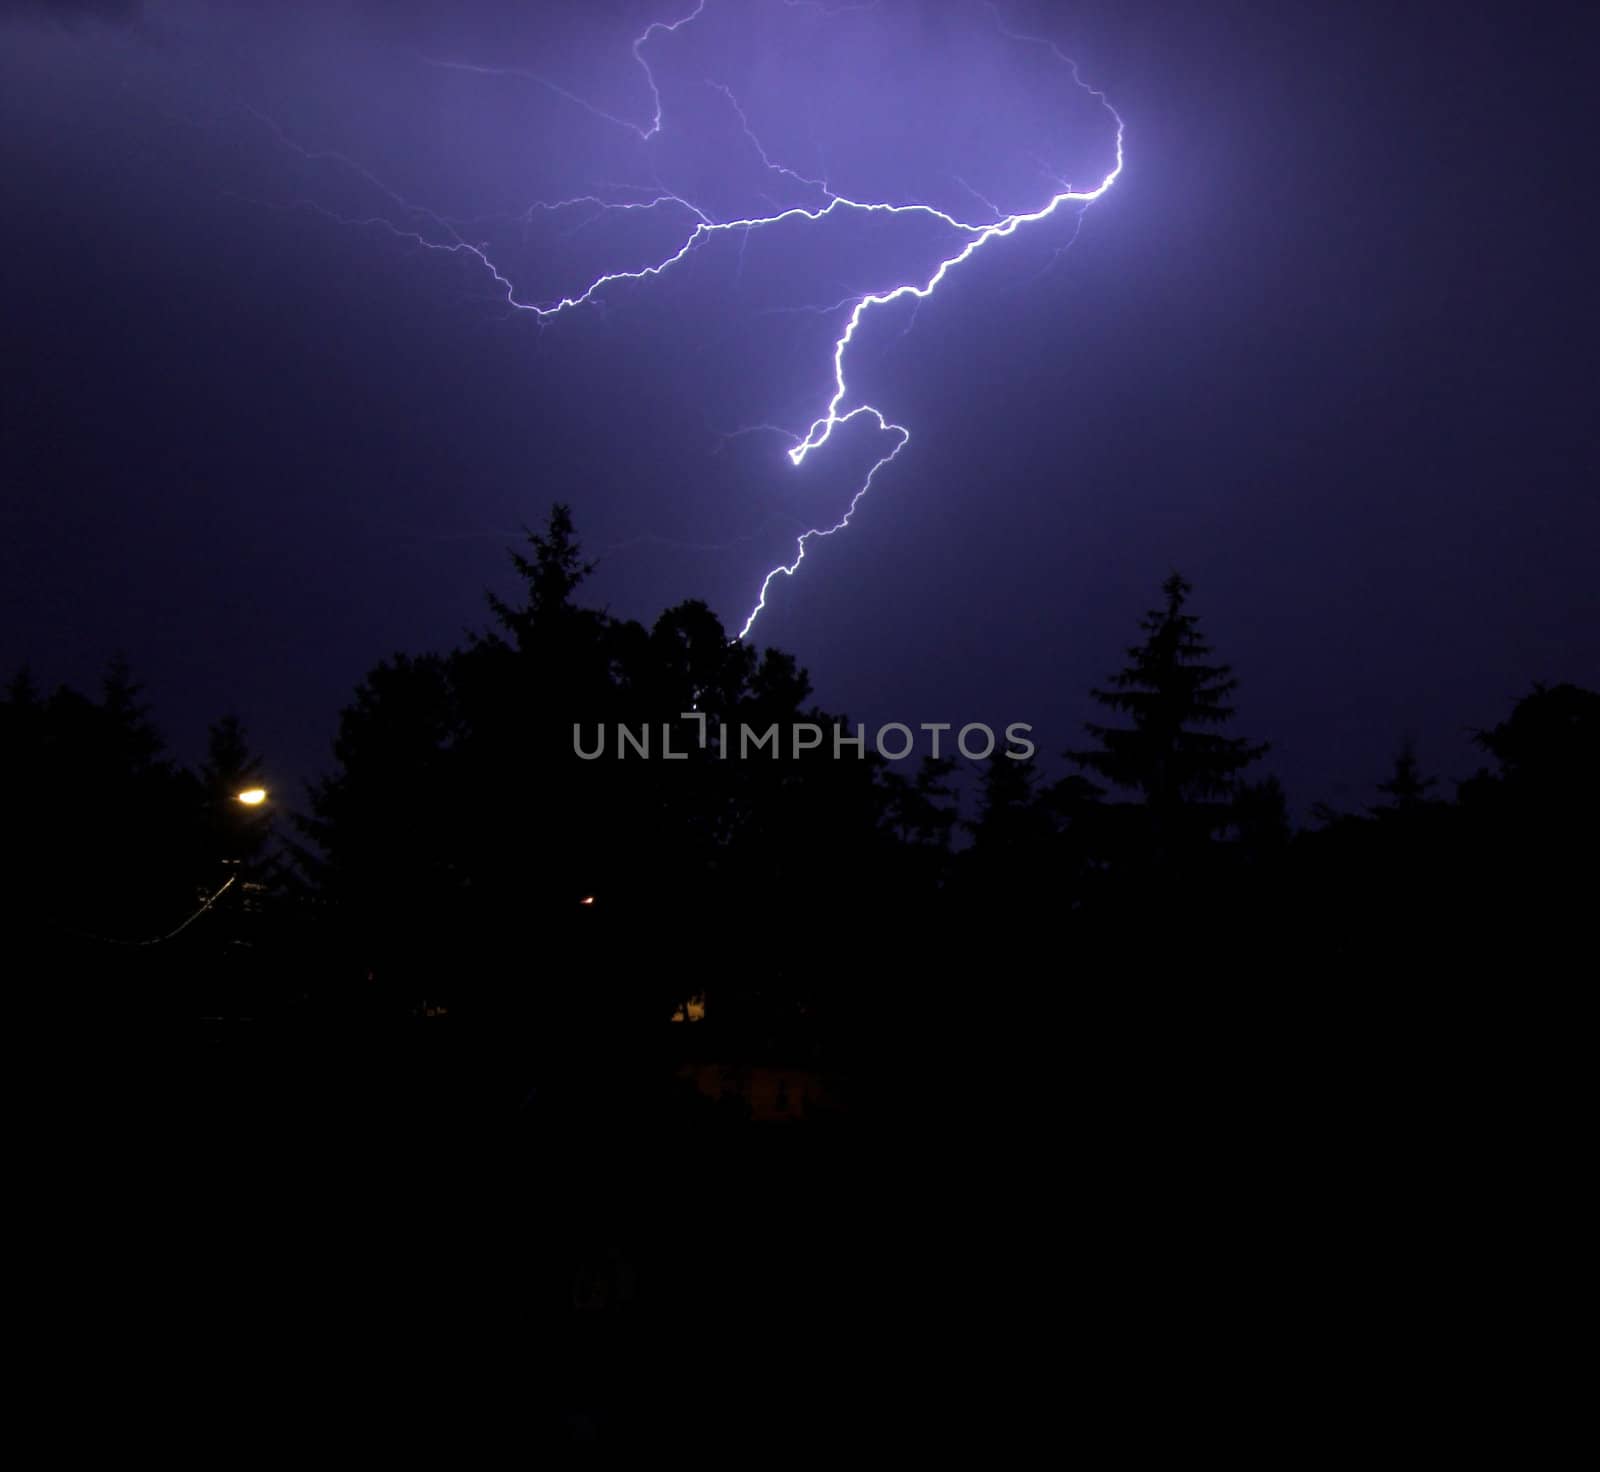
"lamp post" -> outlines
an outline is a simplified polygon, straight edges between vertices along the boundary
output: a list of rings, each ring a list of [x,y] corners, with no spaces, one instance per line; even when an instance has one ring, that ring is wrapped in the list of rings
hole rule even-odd
[[[267,803],[270,795],[268,789],[260,786],[250,786],[234,792],[230,798],[225,800],[214,800],[210,806],[219,806],[226,802],[250,809],[258,809]],[[245,867],[243,853],[223,854],[222,861],[224,868],[232,872],[235,877],[243,878]]]
[[[253,881],[253,853],[261,840],[254,831],[271,794],[264,786],[213,789],[214,794],[203,806],[212,814],[208,822],[213,859],[220,862],[223,880],[219,889],[205,898],[193,919],[215,908],[230,889],[238,892],[209,928],[212,936],[191,964],[198,968],[193,976],[197,999],[204,996],[207,1016],[215,1009],[220,1016],[249,1018],[256,1013],[261,997],[255,981],[256,966],[244,955],[252,949],[257,923],[254,914],[261,885]]]

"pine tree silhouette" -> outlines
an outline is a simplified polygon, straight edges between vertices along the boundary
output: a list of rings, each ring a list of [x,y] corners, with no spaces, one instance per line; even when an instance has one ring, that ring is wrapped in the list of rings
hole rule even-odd
[[[1396,755],[1393,770],[1388,780],[1379,784],[1378,789],[1389,801],[1369,809],[1377,817],[1414,813],[1429,801],[1427,793],[1437,785],[1437,778],[1422,776],[1422,769],[1415,752],[1413,740],[1407,736]]]
[[[603,616],[578,608],[572,601],[573,592],[593,573],[596,564],[583,560],[569,506],[558,503],[553,506],[543,533],[524,528],[533,557],[513,551],[510,558],[527,591],[527,602],[519,608],[491,592],[486,597],[492,612],[520,648],[525,648],[541,634],[566,633],[565,625],[574,619],[604,623]]]
[[[1229,665],[1209,663],[1210,646],[1198,631],[1198,619],[1184,610],[1191,586],[1175,572],[1163,583],[1165,605],[1148,613],[1141,623],[1147,639],[1128,651],[1130,664],[1109,679],[1111,688],[1090,691],[1096,701],[1131,720],[1130,726],[1118,727],[1088,723],[1086,729],[1100,744],[1098,748],[1068,752],[1071,759],[1121,788],[1141,793],[1160,851],[1182,838],[1204,837],[1230,822],[1229,803],[1238,773],[1267,752],[1269,746],[1200,728],[1224,725],[1235,713],[1228,699],[1238,684]]]

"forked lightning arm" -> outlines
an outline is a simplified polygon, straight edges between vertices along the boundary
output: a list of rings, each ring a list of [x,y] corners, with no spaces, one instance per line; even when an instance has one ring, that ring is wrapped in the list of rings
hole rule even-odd
[[[848,353],[868,312],[900,300],[930,298],[952,272],[990,241],[1047,219],[1066,205],[1088,205],[1103,196],[1123,169],[1123,121],[1102,93],[1082,82],[1075,63],[1049,42],[1000,28],[1010,39],[1047,48],[1068,70],[1075,85],[1097,100],[1115,127],[1115,157],[1111,168],[1093,189],[1073,189],[1059,179],[1060,190],[1031,212],[1004,214],[975,195],[996,217],[984,224],[967,223],[928,205],[854,200],[833,192],[825,180],[806,177],[771,160],[750,126],[747,116],[730,88],[711,82],[734,109],[744,134],[768,170],[818,192],[819,204],[778,210],[768,215],[716,221],[681,196],[664,189],[652,198],[632,203],[612,203],[592,195],[533,207],[552,210],[586,202],[606,210],[679,209],[693,222],[678,249],[642,268],[604,273],[579,292],[545,304],[523,300],[483,246],[467,241],[445,220],[383,191],[414,216],[424,216],[450,236],[444,242],[381,219],[371,221],[428,248],[473,256],[497,285],[510,307],[547,319],[594,301],[601,290],[615,283],[640,282],[662,275],[705,241],[720,234],[751,231],[794,221],[818,222],[841,212],[926,216],[952,231],[963,243],[924,279],[903,281],[835,305],[851,309],[833,349],[833,387],[822,413],[785,453],[795,467],[828,441],[836,428],[865,415],[894,440],[893,447],[870,467],[836,525],[810,528],[798,537],[794,561],[772,568],[762,580],[759,593],[736,638],[745,639],[764,608],[773,579],[797,572],[810,540],[843,530],[878,473],[909,444],[910,432],[869,403],[851,403],[846,374]],[[677,32],[701,16],[709,0],[697,0],[692,9],[676,20],[652,22],[632,43],[632,54],[646,77],[653,111],[647,127],[624,120],[532,73],[517,72],[647,143],[663,129],[663,100],[645,50],[655,34]],[[455,69],[504,75],[508,70],[438,61]],[[327,158],[359,167],[337,155],[307,154]],[[370,183],[378,184],[365,170],[359,170]],[[845,5],[823,10],[863,8]]]

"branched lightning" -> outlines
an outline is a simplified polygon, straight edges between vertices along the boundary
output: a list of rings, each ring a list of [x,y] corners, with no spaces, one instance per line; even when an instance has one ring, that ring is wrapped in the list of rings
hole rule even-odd
[[[815,204],[775,207],[771,213],[718,220],[666,186],[612,186],[613,193],[635,193],[648,197],[620,202],[592,194],[530,206],[523,216],[587,205],[602,211],[682,211],[688,228],[678,247],[647,266],[602,273],[579,291],[548,301],[526,300],[491,258],[488,246],[465,238],[456,224],[401,199],[359,165],[341,155],[303,150],[269,122],[279,139],[309,159],[333,160],[350,167],[408,213],[411,221],[432,224],[438,235],[381,217],[346,222],[377,225],[423,248],[466,256],[479,263],[509,307],[545,320],[598,301],[608,286],[649,281],[664,274],[714,237],[738,232],[746,242],[752,232],[846,214],[922,216],[953,233],[960,244],[922,279],[904,280],[867,293],[848,296],[830,308],[787,309],[849,312],[832,348],[832,389],[822,410],[802,435],[767,424],[747,430],[772,430],[789,441],[786,457],[798,468],[842,426],[864,418],[894,442],[867,470],[837,523],[808,529],[797,536],[795,558],[768,571],[736,638],[743,641],[764,609],[773,580],[796,574],[813,539],[831,536],[846,527],[878,476],[910,444],[910,431],[868,402],[852,402],[846,363],[866,318],[876,310],[906,300],[914,306],[934,295],[949,276],[990,242],[1046,220],[1067,206],[1079,206],[1075,237],[1084,208],[1105,194],[1123,171],[1123,120],[1102,93],[1082,81],[1075,62],[1049,41],[1008,31],[991,3],[997,26],[1010,40],[1045,48],[1068,69],[1074,84],[1096,100],[1115,127],[1115,152],[1112,166],[1093,188],[1075,189],[1039,161],[1040,174],[1054,190],[1036,210],[1007,213],[960,178],[955,180],[993,218],[972,224],[924,203],[858,200],[836,193],[825,179],[805,175],[770,158],[733,90],[711,78],[705,83],[727,100],[744,136],[766,170],[816,194]],[[647,144],[665,128],[665,102],[646,50],[655,38],[677,33],[703,15],[709,0],[698,0],[678,19],[654,21],[632,40],[631,53],[644,75],[652,108],[648,124],[627,120],[533,72],[427,58],[429,64],[477,73],[524,77]],[[877,3],[824,5],[815,0],[783,0],[787,6],[816,10],[823,17]]]

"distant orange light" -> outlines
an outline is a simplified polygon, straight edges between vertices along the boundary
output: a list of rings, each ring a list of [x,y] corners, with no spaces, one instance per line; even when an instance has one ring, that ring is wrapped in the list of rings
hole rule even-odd
[[[236,794],[236,801],[247,806],[258,806],[266,800],[268,794],[265,788],[256,787],[243,790]]]
[[[591,895],[583,897],[580,901],[580,904],[587,906],[593,905],[595,902],[595,897]]]
[[[706,1010],[705,997],[703,993],[689,999],[671,1015],[670,1021],[676,1023],[704,1021]]]

